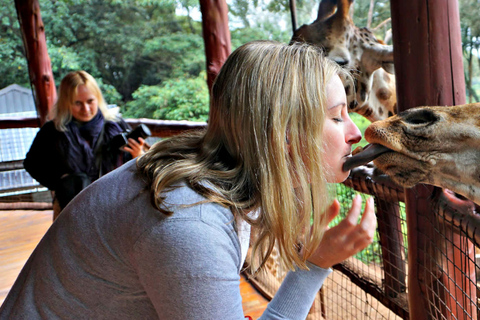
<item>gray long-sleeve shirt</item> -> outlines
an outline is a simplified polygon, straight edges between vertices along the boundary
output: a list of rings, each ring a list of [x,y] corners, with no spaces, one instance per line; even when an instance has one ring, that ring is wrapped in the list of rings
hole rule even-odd
[[[98,180],[78,195],[66,208],[48,231],[29,259],[0,309],[0,319],[166,319],[170,320],[201,319],[244,319],[239,285],[240,279],[239,274],[243,264],[242,245],[237,232],[238,228],[231,211],[217,204],[209,203],[187,206],[205,199],[184,185],[168,193],[166,201],[174,211],[174,215],[167,217],[156,210],[150,203],[150,196],[141,177],[136,172],[135,161],[130,162]],[[276,296],[269,304],[261,319],[304,319],[320,287],[330,271],[311,265],[310,271],[289,272]]]

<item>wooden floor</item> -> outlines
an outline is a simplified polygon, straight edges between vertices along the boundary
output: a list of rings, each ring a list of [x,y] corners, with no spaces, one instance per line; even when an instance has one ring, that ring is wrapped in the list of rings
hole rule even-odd
[[[21,269],[39,241],[50,226],[52,221],[52,210],[46,210],[28,211],[22,210],[10,211],[0,210],[0,304],[2,303]],[[259,318],[266,306],[268,301],[255,290],[242,274],[240,287],[243,303],[244,313],[255,319]]]

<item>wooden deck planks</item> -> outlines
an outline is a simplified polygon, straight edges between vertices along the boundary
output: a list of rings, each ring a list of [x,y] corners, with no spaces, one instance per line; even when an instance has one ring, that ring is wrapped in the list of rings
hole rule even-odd
[[[0,303],[2,303],[20,271],[37,244],[51,225],[53,212],[51,210],[39,211],[28,211],[24,210],[6,211],[0,210]]]
[[[24,210],[20,210],[10,211],[0,210],[0,304],[3,302],[20,271],[37,244],[51,225],[53,212],[50,210],[37,211],[33,210],[28,211]],[[256,320],[263,312],[268,302],[264,297],[253,288],[246,278],[242,274],[241,279],[240,287],[243,303],[244,313]]]
[[[242,302],[243,306],[244,314],[252,317],[252,319],[256,319],[260,317],[265,309],[269,301],[262,296],[248,281],[244,274],[241,275],[240,289],[242,297]]]

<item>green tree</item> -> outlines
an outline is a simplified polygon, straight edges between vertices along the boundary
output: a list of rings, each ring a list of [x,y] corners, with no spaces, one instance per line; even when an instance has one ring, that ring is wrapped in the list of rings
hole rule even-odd
[[[480,102],[480,91],[476,90],[474,83],[477,81],[474,79],[479,77],[480,56],[480,21],[478,18],[480,15],[480,0],[460,0],[459,3],[460,15],[462,34],[462,46],[464,57],[464,68],[467,96],[469,102]]]
[[[22,41],[22,36],[19,25],[14,1],[0,0],[0,19],[1,23],[0,34],[0,74],[3,74],[0,78],[0,89],[15,83],[29,88],[29,79],[27,62],[25,58],[25,53]]]
[[[189,18],[176,15],[177,1],[143,0],[110,1],[96,0],[89,1],[83,0],[51,0],[42,2],[42,13],[45,17],[45,24],[52,54],[52,67],[55,73],[61,76],[72,69],[85,69],[104,82],[114,86],[121,95],[124,102],[132,99],[132,93],[141,85],[156,85],[169,78],[183,73],[198,75],[204,63],[200,23],[194,22]],[[190,2],[182,1],[188,7]],[[198,57],[192,60],[192,56]]]
[[[145,117],[154,119],[177,120],[206,121],[208,118],[208,113],[209,95],[204,71],[199,76],[194,78],[188,77],[175,78],[166,80],[161,86],[149,86],[143,85],[133,93],[134,100],[128,102],[122,112],[125,117],[131,117],[136,118]]]

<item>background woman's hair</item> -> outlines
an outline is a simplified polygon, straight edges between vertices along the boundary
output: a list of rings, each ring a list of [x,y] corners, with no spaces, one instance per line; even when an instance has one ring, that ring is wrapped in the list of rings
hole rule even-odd
[[[252,255],[260,257],[249,262],[254,270],[262,267],[276,242],[287,268],[298,266],[306,269],[306,260],[318,245],[324,232],[325,224],[324,212],[328,204],[328,196],[322,158],[323,141],[322,136],[326,104],[326,84],[336,75],[344,73],[337,65],[325,58],[320,49],[309,45],[296,43],[289,45],[268,41],[254,41],[241,46],[230,55],[217,77],[213,86],[210,107],[209,122],[205,132],[178,136],[159,143],[137,161],[138,169],[144,173],[151,188],[153,204],[163,213],[172,214],[163,203],[162,191],[180,181],[184,181],[192,188],[212,201],[230,208],[235,215],[240,215],[251,224],[256,235]],[[209,184],[215,188],[205,188]],[[252,215],[255,210],[259,215]]]
[[[115,116],[108,112],[106,103],[99,87],[95,79],[88,73],[85,71],[81,70],[79,71],[74,71],[67,74],[61,81],[58,92],[58,98],[52,110],[52,115],[51,117],[57,130],[62,131],[66,131],[66,124],[72,120],[72,114],[71,110],[79,86],[81,85],[85,85],[97,99],[98,103],[98,108],[106,120],[115,120]]]

